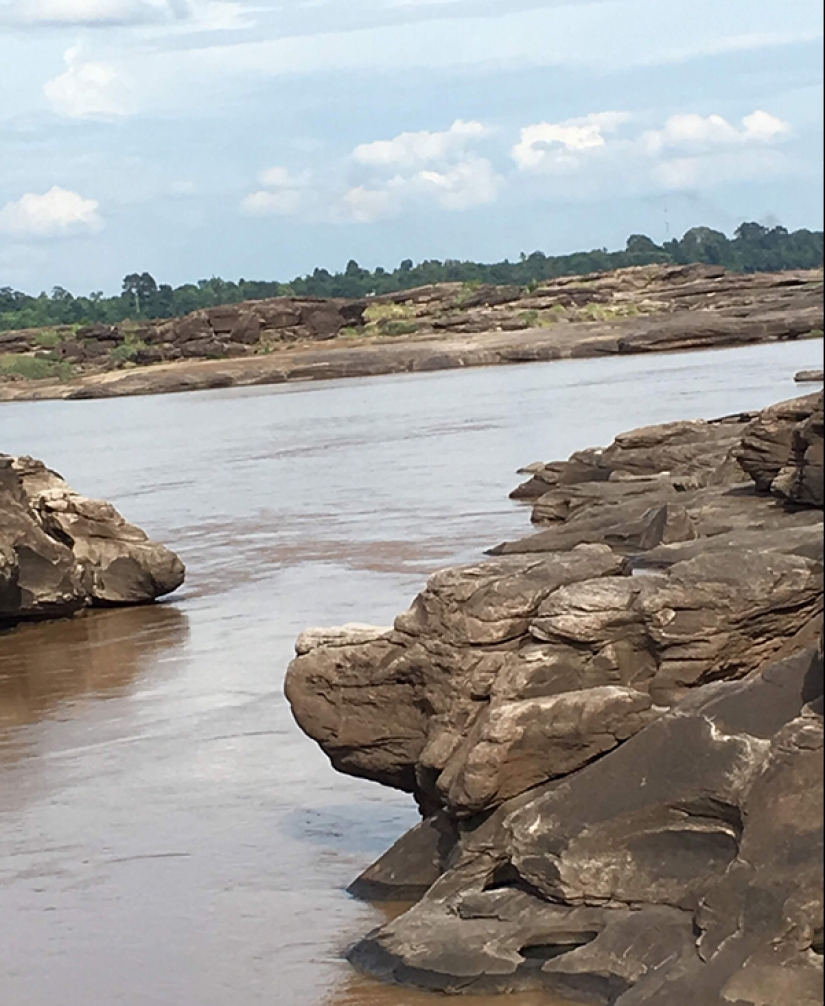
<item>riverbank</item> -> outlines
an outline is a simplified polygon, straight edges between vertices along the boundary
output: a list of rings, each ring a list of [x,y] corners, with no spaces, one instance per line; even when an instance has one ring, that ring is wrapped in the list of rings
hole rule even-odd
[[[307,625],[370,621],[389,624],[437,568],[478,561],[485,547],[529,532],[529,508],[507,499],[523,463],[610,442],[618,431],[667,420],[754,410],[801,392],[792,374],[811,364],[811,343],[793,342],[700,352],[577,360],[527,367],[503,367],[82,402],[17,402],[0,409],[4,450],[48,459],[80,491],[108,501],[187,562],[187,580],[167,603],[83,613],[70,619],[25,625],[3,636],[0,646],[0,917],[9,935],[0,948],[4,1006],[110,1004],[122,1006],[271,1006],[274,1001],[305,1006],[440,1006],[443,997],[375,983],[346,964],[343,951],[363,934],[390,921],[382,911],[345,894],[345,887],[417,820],[410,796],[334,772],[319,747],[296,728],[280,686],[297,635]],[[548,1006],[546,993],[522,993],[501,1001],[509,1006]],[[467,1006],[496,1006],[495,999],[468,997]]]
[[[710,267],[643,267],[587,277],[566,278],[532,291],[501,287],[466,290],[459,284],[446,284],[365,301],[297,303],[280,299],[205,311],[134,332],[85,330],[85,336],[71,335],[44,352],[35,350],[37,336],[7,332],[0,340],[15,350],[6,359],[6,378],[0,381],[0,401],[104,398],[429,371],[541,361],[728,347],[821,336],[823,327],[822,272],[735,275]],[[60,378],[30,378],[31,368],[20,360],[60,367]]]

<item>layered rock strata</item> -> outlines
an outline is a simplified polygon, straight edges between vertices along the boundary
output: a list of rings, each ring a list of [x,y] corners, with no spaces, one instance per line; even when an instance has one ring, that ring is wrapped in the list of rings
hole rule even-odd
[[[354,892],[374,898],[421,897],[417,905],[352,948],[352,962],[388,979],[445,991],[506,991],[536,987],[574,1001],[607,1004],[783,1006],[822,1003],[821,799],[822,693],[822,394],[708,423],[671,423],[623,434],[608,449],[578,452],[568,462],[533,466],[515,496],[532,501],[539,533],[501,546],[491,561],[438,573],[391,629],[360,627],[305,635],[287,675],[286,692],[301,728],[318,741],[338,769],[414,793],[425,820],[355,882]]]
[[[58,474],[32,458],[0,455],[0,625],[24,620],[68,615],[84,607],[146,603],[175,590],[184,581],[185,571],[181,560],[166,547],[150,540],[143,531],[127,522],[111,504],[78,495]]]
[[[150,323],[0,333],[0,352],[5,364],[0,375],[0,399],[23,397],[94,397],[190,390],[233,385],[333,378],[588,356],[705,348],[801,338],[823,332],[822,270],[743,275],[726,273],[722,267],[658,265],[552,280],[535,289],[447,283],[357,300],[276,298],[200,310],[179,318]],[[29,380],[34,361],[20,357],[42,358],[41,368],[58,368],[63,379]]]

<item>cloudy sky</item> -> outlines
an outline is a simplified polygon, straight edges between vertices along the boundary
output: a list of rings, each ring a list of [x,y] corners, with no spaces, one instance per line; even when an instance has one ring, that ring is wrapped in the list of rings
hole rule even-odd
[[[643,231],[658,241],[701,223],[730,232],[743,218],[795,227],[822,225],[822,6],[817,0],[447,0],[0,0],[0,283],[35,292],[57,284],[78,292],[117,292],[124,273],[148,270],[159,280],[177,284],[207,276],[285,279],[319,266],[341,269],[351,257],[368,266],[395,266],[402,258],[471,258],[488,261],[538,249],[553,253],[596,247],[621,247],[629,233]]]

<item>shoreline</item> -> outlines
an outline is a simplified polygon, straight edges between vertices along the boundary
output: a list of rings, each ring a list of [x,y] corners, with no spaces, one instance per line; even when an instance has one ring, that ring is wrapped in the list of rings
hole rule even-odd
[[[807,309],[740,318],[703,311],[676,316],[651,315],[645,318],[604,323],[569,322],[517,331],[492,331],[443,337],[436,335],[411,339],[386,338],[355,345],[350,337],[325,341],[323,348],[289,347],[267,355],[161,363],[89,375],[65,382],[22,380],[0,383],[0,402],[55,400],[85,400],[327,380],[559,360],[725,348],[806,338],[821,338],[822,308]]]
[[[697,988],[704,1002],[765,1002],[764,989],[787,988],[794,1003],[821,1006],[821,967],[817,961],[821,887],[822,613],[822,391],[717,419],[672,421],[621,432],[607,448],[590,448],[522,470],[531,477],[510,495],[532,503],[532,522],[543,530],[488,551],[492,558],[438,570],[390,626],[355,623],[306,629],[297,638],[284,689],[297,723],[322,749],[337,771],[413,794],[422,819],[349,885],[353,897],[399,904],[399,912],[357,941],[345,955],[356,970],[393,985],[451,994],[497,995],[528,991],[606,1006],[683,1004]]]

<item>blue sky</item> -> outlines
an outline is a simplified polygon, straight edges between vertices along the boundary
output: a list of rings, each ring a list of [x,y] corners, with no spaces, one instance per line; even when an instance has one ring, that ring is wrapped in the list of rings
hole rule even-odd
[[[498,259],[537,249],[552,253],[623,244],[629,233],[643,231],[658,241],[701,223],[731,231],[744,218],[794,227],[822,225],[822,8],[818,0],[595,0],[0,0],[0,283],[34,292],[59,284],[77,292],[116,292],[125,273],[148,270],[159,280],[176,284],[209,276],[285,279],[319,266],[337,270],[353,257],[365,266],[393,266],[404,257]]]

